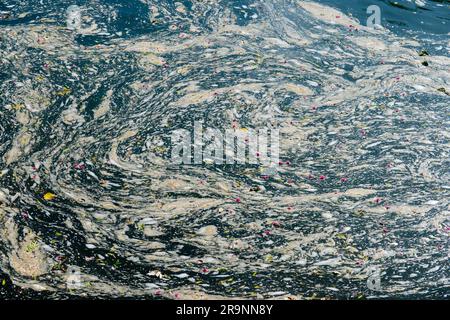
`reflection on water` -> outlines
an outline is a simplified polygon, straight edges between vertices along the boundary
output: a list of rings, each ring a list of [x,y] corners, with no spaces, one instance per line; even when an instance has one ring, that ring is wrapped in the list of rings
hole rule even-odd
[[[81,9],[81,23],[75,11],[71,11],[74,28],[66,28],[67,1],[6,1],[0,8],[0,80],[0,297],[51,298],[74,297],[208,298],[223,297],[260,298],[443,298],[448,296],[449,182],[449,55],[448,2],[424,1],[424,5],[411,1],[393,6],[387,1],[375,1],[381,8],[383,28],[366,28],[368,1],[315,2],[281,0],[255,1],[74,1]],[[275,170],[257,165],[176,165],[171,162],[170,134],[176,129],[193,130],[194,120],[219,130],[280,129],[280,161]],[[415,22],[406,11],[424,18],[425,24]]]

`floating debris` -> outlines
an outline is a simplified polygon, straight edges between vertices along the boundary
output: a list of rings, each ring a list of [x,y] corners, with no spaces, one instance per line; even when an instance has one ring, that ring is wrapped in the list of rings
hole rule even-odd
[[[447,276],[449,226],[448,119],[449,74],[448,33],[443,34],[442,13],[449,9],[434,1],[423,2],[419,23],[414,3],[409,11],[387,2],[383,9],[383,29],[367,27],[364,3],[355,0],[353,17],[343,1],[333,1],[333,8],[314,1],[138,1],[92,1],[65,9],[48,0],[44,11],[39,1],[2,1],[0,16],[0,267],[1,298],[43,297],[142,298],[188,299],[229,298],[266,299],[448,298]],[[379,265],[382,292],[367,287],[368,270]],[[66,272],[82,269],[83,286],[68,289]],[[180,164],[173,159],[177,151],[192,163]],[[240,152],[230,142],[244,145],[246,161],[242,161]],[[174,142],[175,131],[183,133],[178,151]],[[272,137],[279,135],[278,149]]]
[[[43,199],[47,201],[51,201],[55,199],[56,195],[52,193],[48,192],[44,194]]]

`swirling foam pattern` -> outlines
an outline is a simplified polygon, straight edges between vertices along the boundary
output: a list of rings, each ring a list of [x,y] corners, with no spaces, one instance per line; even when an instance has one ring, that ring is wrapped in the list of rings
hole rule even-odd
[[[2,297],[60,298],[64,297],[207,298],[223,297],[258,298],[448,298],[449,286],[449,117],[450,67],[448,31],[428,37],[394,33],[385,28],[373,29],[349,15],[319,3],[293,0],[235,1],[80,1],[83,25],[77,31],[65,28],[66,1],[7,1],[0,20],[0,276]],[[262,177],[259,165],[173,165],[170,160],[171,131],[182,128],[192,131],[194,120],[202,120],[206,126],[223,130],[231,128],[279,128],[281,164],[271,177]],[[378,290],[366,284],[374,268],[380,271]],[[81,284],[68,290],[72,276]]]

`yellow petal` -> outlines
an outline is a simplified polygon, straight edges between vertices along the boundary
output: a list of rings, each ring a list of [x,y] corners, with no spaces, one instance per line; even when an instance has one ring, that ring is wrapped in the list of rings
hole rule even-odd
[[[53,194],[49,192],[45,194],[43,198],[48,201],[54,200],[53,199],[57,196]]]
[[[61,96],[65,96],[71,93],[71,89],[67,87],[64,87],[63,89],[58,92],[57,91],[57,95]]]

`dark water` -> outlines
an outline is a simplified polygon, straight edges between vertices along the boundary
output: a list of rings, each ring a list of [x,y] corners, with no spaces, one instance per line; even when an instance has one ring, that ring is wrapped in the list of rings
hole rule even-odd
[[[450,10],[448,1],[239,1],[41,1],[0,1],[0,298],[119,298],[171,299],[220,297],[304,299],[317,298],[345,299],[382,298],[448,299],[449,287],[449,178]],[[270,173],[261,165],[174,165],[171,158],[171,132],[182,127],[192,132],[194,120],[216,129],[279,128],[281,163]],[[66,9],[71,3],[82,7],[82,28],[75,30],[66,29]],[[375,4],[381,8],[381,28],[367,28],[367,6]]]

